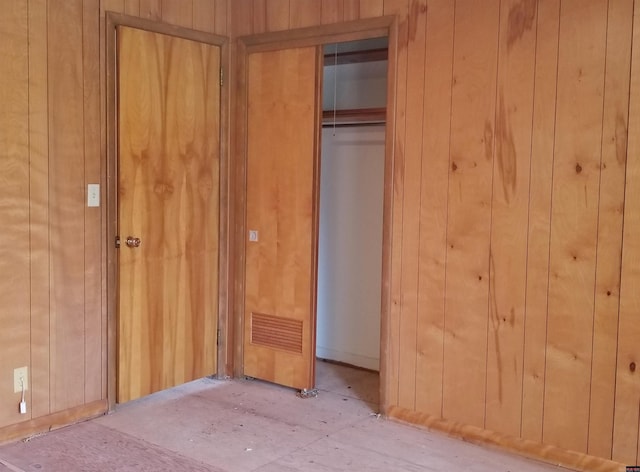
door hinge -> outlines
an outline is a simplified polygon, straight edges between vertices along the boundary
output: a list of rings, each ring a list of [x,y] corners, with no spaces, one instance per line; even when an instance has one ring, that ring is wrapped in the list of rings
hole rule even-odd
[[[220,345],[220,341],[221,333],[220,329],[217,329],[217,336],[216,341],[217,345]]]
[[[224,70],[221,66],[220,71],[220,86],[223,86],[224,84]]]
[[[115,248],[119,249],[121,245],[121,242],[119,236],[116,236],[115,239]]]

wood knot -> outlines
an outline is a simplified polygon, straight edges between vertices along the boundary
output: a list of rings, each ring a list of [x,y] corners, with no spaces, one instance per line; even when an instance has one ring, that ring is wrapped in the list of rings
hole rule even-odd
[[[629,369],[632,373],[635,372],[636,368],[636,364],[635,362],[631,362],[629,366]]]
[[[577,174],[580,174],[582,171],[582,166],[578,163],[577,162],[575,169]]]
[[[480,281],[482,281],[482,277],[480,274],[478,277],[479,282]]]
[[[453,172],[455,172],[458,168],[457,164],[454,162],[453,161],[451,167]]]
[[[612,293],[609,289],[606,293],[607,293],[607,296],[611,296],[611,292]]]

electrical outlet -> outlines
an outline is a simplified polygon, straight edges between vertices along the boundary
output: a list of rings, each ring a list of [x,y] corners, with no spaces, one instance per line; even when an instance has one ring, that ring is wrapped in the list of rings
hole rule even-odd
[[[28,367],[22,367],[14,369],[14,393],[21,393],[23,388],[24,383],[24,391],[28,390]]]

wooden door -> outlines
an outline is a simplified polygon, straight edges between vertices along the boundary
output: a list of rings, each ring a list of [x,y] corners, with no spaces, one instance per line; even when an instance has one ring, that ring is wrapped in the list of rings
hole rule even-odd
[[[216,46],[126,27],[118,27],[118,34],[118,227],[121,246],[118,253],[118,402],[123,402],[215,373],[216,363],[218,286],[219,162],[220,51]],[[140,238],[140,245],[135,248],[135,238]],[[126,244],[129,237],[134,238],[132,243]]]
[[[320,48],[308,47],[249,54],[247,68],[247,176],[246,251],[244,337],[244,374],[299,389],[309,389],[314,387],[317,241],[317,193],[319,144]]]

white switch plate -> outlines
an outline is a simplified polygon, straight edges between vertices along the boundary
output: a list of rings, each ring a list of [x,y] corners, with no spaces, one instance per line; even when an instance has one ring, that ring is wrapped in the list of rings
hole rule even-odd
[[[24,381],[24,391],[28,390],[28,367],[22,367],[14,369],[14,393],[22,393],[23,383]]]
[[[249,233],[249,241],[252,242],[257,242],[258,240],[258,231],[256,230],[250,230]]]
[[[87,184],[87,207],[100,207],[100,184]]]

